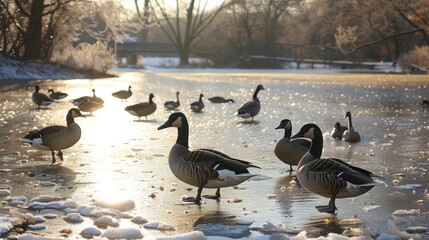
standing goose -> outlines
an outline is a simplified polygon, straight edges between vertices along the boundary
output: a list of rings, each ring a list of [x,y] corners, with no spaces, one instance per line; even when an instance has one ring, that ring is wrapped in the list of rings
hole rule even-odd
[[[333,129],[332,129],[331,133],[331,137],[335,138],[333,139],[337,139],[341,140],[345,131],[349,129],[347,127],[342,125],[338,122],[336,122]]]
[[[125,109],[125,111],[129,112],[130,114],[138,117],[140,122],[140,117],[145,116],[145,117],[147,121],[147,116],[151,114],[156,111],[157,106],[156,105],[153,101],[154,95],[151,93],[149,96],[149,102],[144,102],[128,106]]]
[[[207,149],[198,149],[193,151],[189,151],[188,141],[189,133],[189,128],[187,119],[182,112],[177,112],[170,115],[168,120],[157,129],[159,130],[175,126],[178,130],[178,136],[175,144],[172,148],[169,155],[169,165],[171,170],[176,177],[187,184],[198,187],[198,190],[196,198],[191,197],[183,200],[189,202],[193,202],[197,204],[201,204],[201,193],[203,188],[217,188],[216,196],[208,196],[209,198],[220,199],[220,188],[234,186],[256,175],[250,174],[247,168],[251,167],[260,168],[251,163],[233,158],[215,150]]]
[[[299,162],[302,157],[307,153],[309,148],[310,148],[311,142],[307,140],[301,139],[291,139],[292,127],[292,122],[288,119],[283,119],[280,123],[275,129],[285,129],[284,137],[278,141],[275,147],[274,152],[278,159],[285,163],[290,165],[289,171],[292,172],[293,170],[292,165],[296,166]]]
[[[176,93],[176,100],[178,101],[172,101],[174,100],[168,101],[167,100],[164,104],[164,107],[169,110],[174,110],[174,109],[179,107],[180,105],[179,98],[179,94],[180,94],[178,90]]]
[[[259,100],[257,96],[260,90],[265,90],[263,86],[262,85],[258,85],[253,95],[253,100],[245,103],[244,105],[240,107],[235,115],[245,119],[251,117],[253,122],[253,117],[257,115],[259,112],[261,108],[260,100]]]
[[[101,98],[97,97],[95,93],[95,89],[92,89],[93,96],[85,96],[72,100],[72,102],[75,106],[79,106],[81,103],[86,102],[85,99],[89,100],[91,102],[95,102],[100,104],[104,104],[104,102]]]
[[[88,115],[92,115],[92,113],[104,107],[103,103],[95,102],[90,100],[90,98],[83,98],[81,103],[78,105],[78,109],[83,112],[87,112],[91,113]]]
[[[32,100],[38,107],[39,110],[41,106],[47,106],[53,103],[53,100],[51,99],[46,95],[42,93],[39,93],[39,89],[40,89],[39,85],[37,85],[36,84],[34,93],[32,95]]]
[[[207,99],[209,100],[209,101],[213,103],[227,103],[229,102],[234,103],[236,102],[232,99],[226,99],[222,97],[218,96],[213,97]]]
[[[40,130],[31,131],[22,138],[18,139],[24,143],[28,143],[35,147],[39,149],[51,151],[52,157],[52,164],[56,163],[55,155],[54,151],[58,151],[57,157],[58,156],[62,162],[63,160],[63,154],[61,150],[69,148],[78,142],[81,136],[81,130],[78,124],[74,122],[74,118],[79,117],[84,117],[78,109],[73,108],[68,111],[67,117],[66,115],[67,126],[60,126],[56,125],[47,127]]]
[[[202,98],[205,96],[201,93],[199,96],[199,101],[194,102],[190,104],[190,107],[193,112],[200,112],[205,106],[202,100]]]
[[[123,90],[112,93],[112,96],[126,101],[127,99],[127,98],[131,97],[132,94],[131,87],[130,85],[128,88],[128,90]]]
[[[376,182],[373,178],[383,179],[382,177],[375,175],[367,170],[356,167],[336,158],[321,158],[323,147],[323,137],[320,128],[315,124],[306,124],[301,129],[293,138],[303,137],[311,139],[312,143],[308,152],[303,156],[298,165],[297,177],[302,186],[312,192],[330,199],[328,206],[316,206],[319,212],[334,213],[337,209],[335,205],[335,199],[340,198],[344,198],[355,197],[365,193],[377,185],[383,184],[380,182]]]
[[[54,92],[54,90],[53,89],[49,89],[48,92],[49,94],[50,92],[49,97],[50,98],[54,100],[59,100],[67,97],[68,95],[67,93],[59,92]]]
[[[343,136],[342,136],[345,141],[350,142],[358,142],[362,139],[357,131],[356,132],[352,125],[352,118],[350,110],[349,112],[348,110],[345,116],[347,119],[348,117],[348,130],[344,131]]]

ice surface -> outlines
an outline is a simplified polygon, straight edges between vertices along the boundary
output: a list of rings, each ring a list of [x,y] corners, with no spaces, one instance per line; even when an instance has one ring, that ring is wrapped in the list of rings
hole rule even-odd
[[[412,239],[417,240],[424,239],[418,234],[411,234],[404,231],[400,231],[396,226],[394,222],[390,220],[388,220],[387,229],[388,227],[389,232],[393,235],[395,235],[403,239]]]
[[[219,236],[233,238],[242,238],[250,235],[250,228],[246,226],[239,225],[235,226],[233,226],[222,224],[201,224],[194,227],[194,230],[202,231],[206,236]]]
[[[7,233],[11,231],[13,227],[11,223],[9,222],[0,222],[0,235],[6,234]]]
[[[199,231],[193,231],[191,232],[177,235],[165,237],[158,237],[157,240],[205,240],[206,238],[203,232]]]
[[[143,227],[149,229],[155,229],[163,231],[173,231],[176,229],[173,226],[159,222],[153,222],[145,224],[144,223]]]

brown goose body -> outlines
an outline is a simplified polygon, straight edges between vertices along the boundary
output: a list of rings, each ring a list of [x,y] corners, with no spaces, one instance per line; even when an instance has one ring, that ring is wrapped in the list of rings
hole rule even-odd
[[[78,109],[73,108],[68,111],[67,118],[67,126],[61,126],[57,125],[51,126],[38,130],[32,131],[27,134],[22,138],[20,138],[20,141],[31,144],[33,146],[39,149],[51,151],[52,155],[52,163],[56,162],[54,151],[59,151],[58,155],[62,161],[63,159],[61,150],[69,148],[76,144],[80,140],[81,134],[81,130],[78,124],[74,122],[74,118],[79,117],[84,117]]]
[[[149,96],[149,102],[144,102],[128,106],[124,109],[132,115],[139,117],[139,120],[143,115],[147,120],[147,116],[155,112],[157,108],[156,104],[153,101],[154,95],[151,93]]]
[[[53,103],[54,100],[50,99],[47,95],[44,94],[39,92],[40,87],[37,84],[35,87],[35,90],[32,95],[32,100],[38,107],[39,108],[42,106],[47,106]]]
[[[128,90],[123,90],[112,93],[112,96],[120,99],[125,100],[132,96],[131,85],[130,87],[129,85]]]

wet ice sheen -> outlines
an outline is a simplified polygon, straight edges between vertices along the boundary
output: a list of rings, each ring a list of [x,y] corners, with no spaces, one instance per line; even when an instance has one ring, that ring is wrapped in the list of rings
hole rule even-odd
[[[427,76],[393,75],[340,74],[333,72],[306,72],[215,70],[146,70],[141,72],[125,72],[115,79],[51,81],[37,81],[43,91],[51,88],[66,91],[70,97],[50,105],[49,109],[35,110],[30,97],[36,82],[29,82],[0,89],[1,112],[0,133],[4,136],[0,153],[2,159],[0,190],[7,189],[1,197],[6,207],[21,206],[36,210],[46,211],[41,216],[62,216],[44,222],[48,229],[36,231],[58,233],[65,224],[63,217],[68,213],[79,213],[85,221],[72,226],[72,235],[78,238],[80,232],[98,218],[108,215],[118,219],[120,229],[138,226],[144,222],[133,223],[130,219],[139,215],[150,223],[163,223],[176,229],[170,232],[141,228],[142,234],[148,239],[169,235],[178,235],[194,231],[194,226],[217,223],[234,228],[241,222],[250,222],[250,235],[244,238],[268,239],[260,229],[269,221],[286,229],[306,230],[299,236],[308,237],[326,236],[330,233],[341,234],[352,227],[340,224],[341,220],[357,218],[363,221],[358,228],[375,227],[381,236],[389,236],[388,220],[393,220],[400,232],[411,226],[429,227],[425,217],[429,207],[427,194],[429,129],[428,124],[429,107],[421,105],[421,99],[427,99]],[[183,111],[190,121],[190,144],[192,148],[209,148],[221,151],[233,157],[249,161],[263,168],[256,171],[259,176],[234,188],[223,189],[220,203],[206,199],[201,207],[181,204],[181,195],[193,195],[196,189],[177,180],[171,173],[167,161],[169,150],[176,140],[173,132],[160,132],[155,129],[172,113],[160,108],[146,121],[137,122],[123,110],[125,106],[146,100],[150,92],[156,94],[154,100],[159,106],[180,90]],[[315,122],[321,127],[325,139],[323,156],[336,157],[385,177],[387,186],[375,188],[366,194],[353,199],[341,199],[337,201],[338,215],[334,217],[318,213],[313,206],[326,204],[326,199],[305,191],[287,171],[287,166],[278,161],[273,154],[275,143],[282,135],[274,130],[282,118],[288,118],[293,122],[293,134],[306,122]],[[62,166],[49,166],[50,153],[19,144],[15,141],[27,132],[37,128],[65,122],[65,113],[71,106],[70,100],[92,89],[97,88],[97,95],[105,100],[105,107],[90,117],[76,120],[82,129],[82,138],[74,147],[64,150],[66,158]],[[361,143],[351,144],[329,138],[329,133],[336,121],[345,124],[344,114],[348,109],[353,112],[355,127],[363,137]],[[244,121],[235,117],[234,113],[241,104],[249,100],[257,84],[262,84],[269,90],[259,93],[262,107],[254,122]],[[206,101],[204,113],[194,114],[189,109],[189,104],[201,91],[208,98],[215,95],[232,97],[236,103],[212,104]],[[134,88],[134,95],[125,103],[111,97],[111,93],[130,85]],[[393,215],[396,210],[420,209],[416,215]],[[119,202],[122,208],[111,205],[92,205],[97,201],[108,204]],[[277,236],[295,237],[296,232],[289,233],[277,232]],[[210,188],[202,194],[213,194]],[[67,206],[63,205],[68,201],[76,204]]]

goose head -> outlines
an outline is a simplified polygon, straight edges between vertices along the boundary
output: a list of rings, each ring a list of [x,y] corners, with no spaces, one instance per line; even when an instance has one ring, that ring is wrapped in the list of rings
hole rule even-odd
[[[35,92],[38,93],[40,88],[39,85],[36,85],[35,88]]]
[[[179,112],[176,112],[171,114],[166,122],[157,129],[160,130],[171,127],[181,128],[186,122],[187,125],[187,120],[185,115],[183,113]]]
[[[68,112],[66,117],[67,125],[68,126],[70,126],[73,122],[74,124],[74,118],[81,117],[87,118],[80,112],[80,110],[76,108],[71,108]]]
[[[205,96],[201,93],[199,96],[199,101],[202,102],[202,98]]]
[[[277,127],[275,128],[276,130],[279,129],[291,130],[292,128],[291,121],[288,119],[283,119]]]
[[[292,137],[291,138],[291,139],[298,138],[305,138],[309,140],[311,140],[312,143],[309,152],[315,157],[320,158],[322,153],[323,147],[323,136],[321,130],[317,125],[313,123],[309,123],[302,126],[299,132]]]
[[[257,96],[260,90],[265,90],[263,86],[262,85],[258,85],[254,93],[253,98],[254,100],[257,99]]]
[[[131,91],[131,85],[129,85],[128,90],[129,91]]]
[[[48,93],[52,93],[50,92],[54,93],[54,90],[53,89],[49,89],[48,92]]]
[[[236,102],[232,99],[227,99],[226,102],[229,102],[234,103]]]
[[[95,93],[95,89],[92,89],[93,97],[96,97]]]
[[[152,103],[153,102],[154,94],[152,93],[150,93],[149,98],[149,102]]]
[[[334,126],[335,129],[340,130],[341,126],[342,125],[338,122],[336,122]]]
[[[345,117],[346,118],[350,117],[349,118],[351,117],[351,112],[349,111],[347,111]]]

